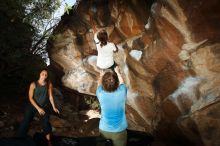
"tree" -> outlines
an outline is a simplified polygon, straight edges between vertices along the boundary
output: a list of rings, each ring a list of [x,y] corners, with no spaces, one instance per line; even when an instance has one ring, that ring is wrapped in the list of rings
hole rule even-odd
[[[24,19],[24,21],[29,23],[33,26],[35,30],[35,34],[33,37],[33,43],[31,49],[30,47],[30,51],[34,54],[40,55],[42,58],[46,59],[47,57],[46,46],[46,42],[52,32],[53,28],[55,27],[59,20],[58,18],[55,18],[54,13],[59,7],[61,3],[59,0],[28,0],[28,1],[25,5],[26,9],[26,15]],[[23,0],[23,1],[27,1],[27,0]]]
[[[0,26],[1,31],[0,36],[0,82],[1,94],[4,89],[9,90],[10,93],[13,89],[22,91],[23,87],[28,87],[27,85],[33,78],[39,68],[47,66],[46,65],[38,54],[42,53],[39,48],[43,48],[42,44],[46,41],[46,36],[48,32],[52,31],[52,27],[48,29],[45,26],[46,22],[53,17],[53,13],[59,6],[60,2],[57,0],[6,0],[0,2],[0,19],[1,17]],[[42,34],[42,28],[46,29]],[[34,50],[37,52],[34,52],[33,48],[38,48]]]

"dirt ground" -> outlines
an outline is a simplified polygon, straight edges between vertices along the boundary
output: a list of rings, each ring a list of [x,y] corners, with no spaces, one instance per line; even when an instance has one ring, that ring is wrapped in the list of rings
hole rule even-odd
[[[98,111],[90,110],[85,110],[77,111],[73,104],[71,104],[71,102],[67,100],[63,105],[59,115],[53,113],[50,117],[50,124],[51,122],[53,132],[55,135],[77,137],[89,136],[93,136],[98,135],[98,131],[99,113]],[[24,97],[0,97],[0,137],[11,137],[16,135],[16,132],[20,124],[20,123],[23,119],[24,114],[28,101],[28,99]],[[29,131],[29,135],[33,136],[32,135],[37,132],[41,132],[40,117],[38,113],[37,113],[31,123]],[[91,113],[96,116],[90,117],[86,114],[91,114]]]

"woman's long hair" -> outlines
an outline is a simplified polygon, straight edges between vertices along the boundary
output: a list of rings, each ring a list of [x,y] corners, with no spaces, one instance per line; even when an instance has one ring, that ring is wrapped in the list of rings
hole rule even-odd
[[[119,80],[117,74],[114,72],[111,71],[107,72],[103,75],[102,80],[102,85],[104,90],[108,92],[112,92],[116,90],[118,88],[119,84]]]
[[[108,36],[107,32],[104,30],[100,31],[97,35],[97,37],[101,44],[100,45],[101,47],[106,45],[107,44]]]

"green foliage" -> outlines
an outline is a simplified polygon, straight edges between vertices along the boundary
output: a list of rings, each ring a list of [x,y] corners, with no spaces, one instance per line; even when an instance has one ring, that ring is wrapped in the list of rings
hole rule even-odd
[[[50,39],[54,40],[58,40],[58,39],[62,38],[62,35],[60,34],[51,34],[50,37]]]
[[[0,90],[1,96],[4,92],[6,94],[10,93],[15,94],[18,92],[24,92],[28,87],[30,82],[34,80],[38,77],[38,73],[41,68],[46,66],[46,65],[40,55],[34,55],[31,49],[33,46],[33,40],[36,42],[38,39],[35,38],[42,38],[40,42],[46,42],[45,37],[42,37],[40,33],[42,26],[46,20],[51,18],[52,14],[58,7],[60,2],[57,0],[6,0],[0,2],[0,19],[1,17],[0,26],[1,31],[0,36]],[[39,46],[43,48],[42,43],[38,43]],[[42,53],[42,50],[38,51]]]
[[[84,99],[86,104],[88,104],[90,108],[96,110],[100,110],[100,105],[97,99],[97,98],[89,96],[86,96]]]
[[[65,2],[64,12],[68,14],[69,16],[69,11],[73,8],[70,6],[66,3]]]
[[[24,21],[29,23],[35,26],[36,29],[42,28],[42,26],[46,23],[45,20],[47,20],[51,18],[54,11],[58,9],[60,5],[60,1],[58,0],[33,0],[25,4],[25,6],[26,8]],[[26,0],[22,0],[24,1]]]

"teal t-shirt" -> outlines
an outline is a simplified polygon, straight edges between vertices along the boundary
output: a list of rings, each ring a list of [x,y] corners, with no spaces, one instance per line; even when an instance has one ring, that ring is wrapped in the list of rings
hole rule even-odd
[[[112,92],[107,92],[101,87],[103,86],[98,86],[97,91],[96,89],[96,94],[98,98],[99,102],[101,106],[101,117],[99,125],[99,129],[109,132],[119,132],[125,130],[127,127],[127,122],[125,112],[125,105],[127,94],[127,87],[124,85],[126,84],[120,84],[116,91]]]
[[[47,85],[42,85],[44,86],[39,85],[39,84],[36,80],[35,84],[34,95],[33,97],[35,101],[39,106],[43,107],[48,104],[48,89]]]

